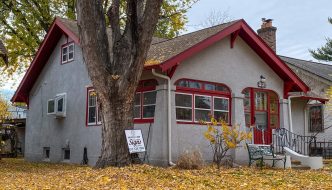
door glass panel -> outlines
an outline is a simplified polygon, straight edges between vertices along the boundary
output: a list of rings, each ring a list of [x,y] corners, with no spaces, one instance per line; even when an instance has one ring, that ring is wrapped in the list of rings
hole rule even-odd
[[[264,132],[267,128],[267,112],[257,111],[255,113],[255,120],[256,128],[259,130],[264,130]]]
[[[255,109],[258,110],[267,110],[267,93],[265,92],[255,92]]]

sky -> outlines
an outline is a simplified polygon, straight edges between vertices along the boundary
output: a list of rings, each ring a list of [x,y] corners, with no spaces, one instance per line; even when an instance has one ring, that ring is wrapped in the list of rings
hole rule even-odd
[[[332,0],[200,0],[189,10],[188,14],[189,22],[187,27],[189,32],[191,31],[198,30],[196,26],[203,22],[209,16],[212,11],[218,12],[225,12],[233,19],[244,19],[256,32],[260,27],[262,18],[268,18],[273,19],[273,26],[277,27],[277,54],[301,59],[308,60],[314,60],[307,49],[317,49],[326,43],[325,37],[332,37],[332,25],[328,23],[327,19],[332,16]]]
[[[200,25],[209,16],[211,12],[222,12],[227,13],[230,18],[235,19],[244,19],[255,31],[260,28],[262,18],[268,18],[273,19],[273,24],[277,29],[277,54],[306,60],[314,60],[307,49],[315,49],[320,47],[326,43],[325,37],[332,37],[332,25],[328,23],[327,19],[332,16],[332,0],[248,0],[199,0],[187,13],[188,17],[187,32],[191,32],[198,29],[197,25]],[[5,89],[6,96],[11,96],[11,95],[18,85],[23,76],[22,74],[14,85],[11,81],[1,89]]]

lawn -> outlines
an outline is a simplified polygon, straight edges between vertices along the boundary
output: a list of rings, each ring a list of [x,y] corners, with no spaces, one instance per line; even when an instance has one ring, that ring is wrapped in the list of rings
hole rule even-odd
[[[100,189],[287,189],[291,190],[296,189],[332,189],[332,166],[326,168],[318,171],[300,171],[288,169],[269,169],[249,168],[245,167],[241,168],[221,169],[219,170],[211,166],[206,167],[201,170],[183,170],[168,168],[162,168],[145,165],[137,165],[124,168],[115,168],[111,167],[104,169],[93,169],[89,167],[73,165],[38,163],[29,163],[19,159],[2,159],[0,162],[0,189]]]

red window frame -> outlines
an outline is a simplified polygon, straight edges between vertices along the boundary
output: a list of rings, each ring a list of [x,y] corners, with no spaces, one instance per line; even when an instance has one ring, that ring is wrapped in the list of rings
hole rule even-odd
[[[92,123],[89,123],[88,118],[89,120],[89,96],[90,92],[94,92],[95,91],[93,87],[89,87],[87,88],[86,99],[86,125],[87,127],[94,126],[100,126],[102,124],[100,120],[99,122],[99,114],[98,99],[96,99],[96,122]]]
[[[69,63],[75,60],[75,42],[73,41],[69,41],[71,42],[68,42],[62,45],[61,46],[60,55],[61,53],[60,62],[61,65]],[[67,57],[67,61],[65,62],[63,62],[63,56],[62,58],[63,54],[63,48],[66,48],[64,47],[68,47]],[[69,57],[69,46],[72,45],[73,45],[73,59],[69,60],[68,61]]]
[[[139,93],[140,95],[140,117],[138,118],[134,118],[134,122],[135,124],[146,123],[153,123],[154,121],[154,117],[148,118],[143,118],[144,98],[144,93],[156,91],[156,87],[158,84],[157,80],[153,79],[149,79],[145,80],[141,80],[138,85],[135,95]],[[147,84],[151,82],[154,85],[148,86],[144,86]],[[155,107],[156,109],[156,105],[155,103]]]
[[[214,99],[217,98],[223,98],[228,99],[228,124],[232,126],[232,121],[231,123],[232,117],[232,104],[231,89],[226,85],[222,83],[219,83],[207,81],[198,80],[185,78],[182,78],[177,80],[174,84],[176,85],[176,94],[185,94],[192,95],[192,120],[190,121],[181,120],[177,120],[177,123],[182,124],[200,124],[200,122],[196,121],[195,120],[195,95],[202,96],[209,96],[211,99],[211,106],[210,111],[214,116],[214,110],[215,112],[214,105]],[[180,81],[184,81],[182,80],[193,82],[197,82],[201,83],[201,88],[192,88],[179,86],[177,85]],[[205,87],[206,84],[217,85],[223,86],[223,87],[227,88],[228,92],[225,92],[213,90],[206,90]]]

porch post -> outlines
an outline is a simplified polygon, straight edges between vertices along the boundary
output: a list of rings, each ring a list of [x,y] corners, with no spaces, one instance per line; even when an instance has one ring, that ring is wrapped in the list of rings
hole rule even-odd
[[[280,128],[287,128],[285,129],[290,130],[289,125],[289,115],[288,104],[288,100],[286,99],[280,99]]]
[[[233,126],[237,124],[238,125],[240,126],[240,130],[247,130],[246,126],[245,126],[244,103],[243,105],[244,98],[244,94],[240,93],[233,93],[232,96],[232,124]],[[248,164],[248,152],[245,147],[245,145],[244,143],[240,143],[235,150],[231,153],[235,163],[240,164]]]

